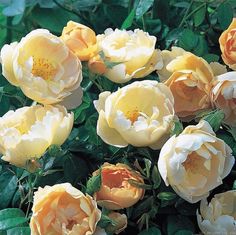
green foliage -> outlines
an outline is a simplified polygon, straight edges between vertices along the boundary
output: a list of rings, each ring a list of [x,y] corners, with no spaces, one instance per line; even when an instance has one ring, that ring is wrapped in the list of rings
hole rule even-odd
[[[94,107],[93,101],[98,99],[98,94],[103,91],[115,91],[124,84],[115,84],[104,77],[91,74],[83,62],[83,78],[82,87],[84,92],[82,105],[73,110],[75,120],[73,129],[68,139],[61,147],[51,146],[41,159],[34,161],[40,166],[33,173],[10,165],[5,162],[0,161],[0,209],[5,209],[0,212],[0,234],[11,235],[26,235],[31,233],[28,226],[34,192],[37,187],[59,183],[68,182],[83,191],[91,195],[100,189],[102,179],[101,174],[87,178],[106,161],[113,163],[122,162],[130,165],[141,173],[146,182],[142,183],[132,180],[128,180],[131,185],[146,190],[144,198],[132,207],[125,210],[129,220],[127,234],[151,235],[156,234],[181,235],[199,233],[195,216],[198,204],[193,205],[185,202],[166,186],[160,176],[157,165],[159,151],[148,148],[135,148],[131,146],[124,148],[119,148],[107,145],[98,137],[96,129],[98,114]],[[222,62],[220,55],[218,40],[221,33],[227,28],[231,21],[236,8],[235,0],[219,1],[207,1],[195,0],[191,1],[163,0],[118,0],[34,0],[26,1],[13,0],[11,1],[1,1],[0,6],[0,48],[6,43],[18,41],[33,29],[40,28],[46,28],[56,35],[60,35],[63,28],[70,19],[91,27],[97,34],[103,33],[106,28],[118,28],[130,30],[140,28],[157,37],[157,49],[169,49],[173,46],[179,46],[203,58],[209,62],[217,61]],[[31,105],[33,101],[25,97],[20,89],[9,84],[3,76],[0,76],[0,116],[4,115],[9,109],[13,110],[27,105]],[[201,113],[195,123],[201,118],[209,122],[218,137],[225,141],[232,149],[236,157],[236,130],[223,125],[224,113],[220,110]],[[170,135],[179,135],[187,124],[175,120]],[[98,225],[104,228],[113,222],[104,212]],[[235,173],[230,174],[231,187],[235,188]],[[111,68],[119,63],[111,63],[101,56],[107,66]],[[157,80],[157,75],[153,73],[147,78]],[[12,209],[16,207],[22,209]]]

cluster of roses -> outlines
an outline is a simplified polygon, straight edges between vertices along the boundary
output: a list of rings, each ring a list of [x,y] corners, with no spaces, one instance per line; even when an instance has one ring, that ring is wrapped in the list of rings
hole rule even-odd
[[[141,30],[128,31],[107,29],[103,35],[96,35],[89,27],[73,22],[68,22],[62,33],[61,37],[57,37],[46,30],[40,29],[32,31],[19,42],[4,46],[1,51],[2,72],[8,81],[22,90],[25,95],[41,105],[34,105],[7,112],[0,120],[0,151],[3,155],[2,159],[20,167],[25,167],[28,161],[41,157],[51,144],[61,145],[67,138],[73,126],[73,113],[68,113],[67,109],[76,108],[81,102],[83,93],[80,84],[82,80],[82,67],[80,61],[84,61],[93,73],[100,74],[117,83],[123,83],[135,78],[143,78],[155,70],[158,74],[161,82],[150,80],[137,81],[123,87],[112,93],[108,91],[102,92],[94,103],[99,115],[97,126],[97,134],[108,144],[119,147],[125,147],[129,144],[139,147],[146,146],[161,150],[158,162],[158,169],[166,185],[170,185],[179,196],[192,203],[202,200],[200,211],[197,215],[199,227],[205,234],[217,232],[236,232],[234,207],[236,196],[236,191],[230,191],[216,195],[208,205],[206,198],[211,190],[222,184],[222,179],[229,174],[234,164],[234,158],[228,145],[217,137],[209,124],[202,120],[196,125],[188,125],[180,135],[170,137],[170,132],[176,119],[187,121],[194,119],[199,112],[216,108],[222,109],[225,115],[224,123],[232,126],[236,126],[236,72],[227,72],[226,66],[216,63],[207,63],[204,59],[177,47],[161,51],[155,48],[156,38]],[[95,193],[93,198],[84,194],[67,183],[39,188],[34,197],[33,214],[30,223],[32,234],[94,234],[101,214],[97,204],[109,210],[117,210],[134,205],[145,193],[142,188],[134,187],[129,180],[144,182],[140,174],[124,164],[113,165],[106,162],[94,175],[101,174],[101,188]],[[236,18],[220,38],[220,45],[224,62],[232,69],[236,70]],[[114,211],[108,215],[116,222],[115,231],[112,225],[107,231],[119,233],[127,226],[126,216]]]

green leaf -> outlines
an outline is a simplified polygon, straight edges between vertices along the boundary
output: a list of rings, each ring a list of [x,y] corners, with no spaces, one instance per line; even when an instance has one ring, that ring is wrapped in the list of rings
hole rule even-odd
[[[8,208],[6,209],[0,210],[0,221],[11,218],[20,217],[25,217],[25,215],[23,211],[17,208]]]
[[[144,230],[137,234],[140,235],[161,235],[161,231],[157,228],[156,227],[152,227],[146,230]]]
[[[108,225],[112,225],[114,226],[116,225],[115,221],[111,219],[111,218],[106,215],[102,214],[101,217],[101,218],[98,223],[98,226],[102,228],[106,228]]]
[[[200,35],[199,37],[198,35],[198,42],[196,46],[197,47],[194,47],[192,52],[196,55],[199,56],[203,56],[203,55],[208,53],[208,45],[206,39],[205,40],[204,36]]]
[[[188,230],[180,230],[176,232],[175,235],[193,235],[193,232]]]
[[[234,12],[233,9],[229,3],[225,2],[221,4],[217,9],[217,16],[219,24],[222,30],[224,30],[228,27],[232,20]]]
[[[171,192],[161,192],[156,196],[161,200],[167,201],[172,200],[176,198],[176,194]]]
[[[155,164],[152,170],[152,180],[154,184],[153,183],[153,188],[156,189],[160,186],[161,183],[161,179],[160,174],[156,165]]]
[[[9,171],[4,171],[0,176],[0,199],[1,197],[0,204],[0,208],[4,208],[8,207],[17,188],[17,178],[13,173]]]
[[[7,230],[13,228],[22,224],[25,224],[28,220],[27,218],[23,217],[13,217],[15,218],[10,218],[2,220],[0,220],[0,230]]]
[[[202,118],[210,124],[212,128],[215,132],[219,130],[220,127],[223,120],[224,120],[224,116],[225,116],[223,111],[221,110],[215,110],[209,113],[204,117]]]
[[[206,54],[202,57],[209,63],[211,62],[215,62],[219,61],[219,57],[220,58],[218,55],[214,54]]]
[[[193,31],[189,29],[185,29],[182,33],[182,36],[180,37],[179,46],[183,48],[188,51],[190,51],[195,48],[198,42],[198,38],[196,34]]]
[[[121,29],[127,29],[132,26],[133,21],[135,16],[135,9],[132,9],[132,10],[129,14],[125,20],[122,24]]]
[[[179,120],[175,120],[177,121],[174,121],[174,124],[172,128],[171,129],[171,136],[175,135],[178,136],[183,130],[183,125]]]
[[[199,10],[194,13],[193,17],[194,25],[197,27],[202,24],[205,18],[206,10],[207,10],[206,5],[206,4],[199,9]],[[193,5],[193,9],[195,9],[201,5],[203,3],[197,3]]]
[[[7,235],[30,235],[31,233],[30,228],[28,227],[17,227],[7,230]]]
[[[10,5],[9,5],[5,8],[3,9],[2,13],[7,16],[12,16],[19,15],[23,13],[24,13],[25,7],[25,0],[12,0],[11,2],[10,0]]]
[[[60,33],[62,32],[63,26],[64,28],[69,20],[78,21],[78,17],[77,17],[73,14],[66,11],[60,8],[58,8],[56,7],[51,9],[35,8],[32,13],[34,21],[35,21],[43,28],[49,29],[49,30],[53,32]]]
[[[86,189],[87,187],[86,192],[87,193],[90,195],[93,196],[93,194],[98,191],[99,191],[99,190],[101,186],[102,180],[101,173],[101,169],[99,169],[99,171],[98,175],[92,176],[87,182]]]
[[[150,6],[151,8],[154,2],[154,0],[139,0],[139,2],[136,9],[136,19],[139,19],[149,10]]]
[[[179,215],[175,216],[176,215],[169,215],[167,219],[167,234],[170,235],[175,235],[178,231],[183,230],[187,230],[192,231],[193,234],[195,231],[194,226],[190,219],[187,218],[189,217]]]

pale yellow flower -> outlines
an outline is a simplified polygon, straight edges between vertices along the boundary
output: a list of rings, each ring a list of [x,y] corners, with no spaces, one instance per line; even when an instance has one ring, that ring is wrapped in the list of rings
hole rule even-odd
[[[100,190],[96,192],[94,196],[98,204],[99,205],[103,206],[108,209],[112,210],[116,210],[130,207],[137,203],[143,197],[144,193],[144,189],[132,185],[129,181],[130,180],[136,181],[139,185],[139,183],[144,183],[144,182],[141,176],[138,172],[133,170],[128,166],[124,164],[119,163],[115,165],[107,163],[104,163],[101,167],[101,175],[102,181],[101,185]],[[97,175],[100,171],[99,169],[92,174]],[[122,228],[126,226],[121,226]]]
[[[160,50],[155,49],[156,37],[150,36],[147,32],[137,29],[133,31],[129,31],[116,29],[114,30],[110,29],[106,29],[104,33],[105,34],[97,35],[97,38],[99,49],[104,55],[105,61],[110,63],[112,68],[108,66],[104,74],[107,78],[114,82],[119,83],[123,83],[128,81],[134,78],[140,78],[144,77],[159,68],[163,66],[162,61],[160,54]],[[93,61],[93,66],[95,66],[95,61]]]
[[[183,55],[178,57],[170,62],[167,66],[167,70],[171,71],[173,73],[165,83],[170,89],[174,97],[175,103],[175,111],[178,117],[182,119],[190,119],[194,118],[197,113],[204,110],[211,109],[211,104],[210,93],[215,79],[214,76],[213,71],[210,66],[205,60],[200,57],[198,57],[191,53],[187,52]]]
[[[67,182],[63,184],[57,184],[53,186],[45,186],[44,188],[40,188],[35,192],[33,206],[32,210],[33,212],[30,223],[31,233],[33,235],[90,235],[94,234],[96,227],[97,223],[100,219],[101,213],[97,206],[96,202],[89,195],[85,195],[80,191]]]
[[[169,137],[169,133],[173,123],[174,117],[174,100],[169,88],[163,84],[156,81],[144,80],[146,81],[135,82],[120,89],[112,94],[109,92],[104,92],[99,95],[99,100],[94,102],[96,108],[99,113],[99,117],[97,125],[97,133],[105,143],[119,147],[125,147],[129,144],[139,147],[140,146],[149,146],[154,149],[160,148]]]
[[[8,111],[4,116],[0,118],[0,151],[3,155],[2,159],[15,165],[24,167],[27,161],[28,160],[41,157],[50,145],[60,145],[64,143],[71,131],[73,124],[73,113],[69,114],[63,106],[45,106],[35,105],[37,106],[25,107],[12,111]]]
[[[114,221],[115,225],[111,225],[111,224],[107,226],[106,231],[110,233],[118,234],[122,232],[127,226],[128,221],[127,220],[127,216],[125,214],[121,214],[117,212],[112,212],[108,214],[108,217]]]
[[[82,61],[87,61],[95,55],[97,54],[98,50],[96,35],[94,31],[88,27],[82,24],[77,23],[70,20],[65,28],[64,26],[61,37],[62,39],[74,54]]]
[[[48,30],[42,29],[38,29],[31,32],[21,39],[19,43],[15,42],[9,45],[5,44],[1,50],[1,56],[2,70],[3,74],[10,83],[21,88],[24,94],[30,98],[42,104],[53,104],[65,102],[69,107],[67,108],[73,108],[77,106],[81,103],[82,92],[80,85],[82,78],[81,64],[79,60],[69,49],[61,39],[52,34]]]
[[[222,180],[229,174],[234,164],[234,158],[231,154],[231,149],[224,141],[216,137],[216,136],[208,122],[202,120],[198,125],[194,126],[191,125],[185,128],[183,132],[178,136],[171,137],[165,144],[161,150],[158,162],[159,171],[166,185],[170,185],[179,196],[191,203],[194,203],[208,196],[210,190],[211,190],[222,184]]]
[[[231,235],[236,234],[236,213],[235,209],[236,205],[236,190],[233,190],[222,193],[214,195],[214,196],[208,204],[207,199],[202,199],[200,206],[200,215],[197,210],[197,216],[198,224],[203,234],[208,235],[213,235],[217,234],[224,235]]]
[[[235,126],[236,126],[236,72],[229,72],[224,74],[217,77],[216,78],[216,83],[213,89],[212,90],[212,100],[214,106],[224,111],[225,117],[224,122],[230,125]]]
[[[227,29],[222,33],[219,39],[220,48],[222,53],[222,58],[223,60],[231,69],[236,70],[236,18],[233,18],[232,22],[231,23]]]

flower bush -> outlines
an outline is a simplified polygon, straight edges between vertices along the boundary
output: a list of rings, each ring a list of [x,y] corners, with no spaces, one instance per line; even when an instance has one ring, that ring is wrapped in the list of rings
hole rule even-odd
[[[236,74],[235,70],[236,58],[236,19],[234,15],[236,5],[234,1],[178,1],[174,0],[130,1],[80,1],[48,0],[20,1],[1,1],[0,29],[0,61],[1,65],[0,96],[0,234],[15,235],[93,235],[132,234],[137,235],[236,234],[235,191],[236,187],[235,170],[236,142]]]

